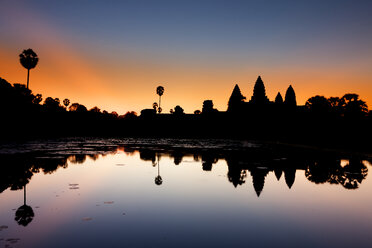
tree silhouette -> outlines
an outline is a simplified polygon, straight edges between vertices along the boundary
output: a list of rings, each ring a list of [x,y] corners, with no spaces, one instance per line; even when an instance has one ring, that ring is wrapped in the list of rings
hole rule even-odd
[[[305,104],[306,108],[315,113],[326,113],[330,110],[331,106],[331,105],[328,99],[323,96],[321,96],[317,95],[308,99]]]
[[[15,220],[19,225],[26,226],[33,220],[34,214],[33,210],[30,206],[26,205],[26,185],[24,185],[24,204],[18,208],[15,214]]]
[[[126,114],[121,118],[128,120],[133,120],[137,118],[137,113],[134,111],[127,111]]]
[[[31,69],[35,68],[39,60],[39,59],[36,53],[31,49],[25,49],[27,50],[23,50],[23,52],[19,55],[21,64],[26,70],[27,68],[27,90],[29,87],[29,73]]]
[[[176,115],[180,115],[184,114],[184,109],[178,105],[174,108],[174,114]]]
[[[100,113],[101,112],[100,108],[99,108],[96,106],[92,108],[88,111],[91,112],[96,113]]]
[[[40,104],[41,101],[42,103],[43,98],[42,100],[42,95],[41,94],[37,94],[34,98],[32,102],[35,104],[38,104],[36,105]]]
[[[357,189],[362,182],[367,176],[368,174],[368,170],[361,160],[355,158],[351,158],[353,159],[350,159],[348,164],[343,167],[342,171],[343,173],[338,174],[338,181],[344,188],[349,189]]]
[[[156,90],[156,92],[159,96],[159,104],[158,113],[161,113],[162,109],[161,108],[161,97],[164,93],[164,87],[162,86],[158,86]]]
[[[328,100],[331,110],[334,114],[341,115],[343,110],[344,102],[344,100],[338,97],[329,97]]]
[[[260,76],[259,76],[256,81],[254,88],[253,95],[250,102],[256,104],[264,104],[269,102],[268,98],[267,98],[264,84]]]
[[[293,87],[290,85],[287,90],[285,96],[285,98],[284,103],[288,106],[297,106],[296,97]]]
[[[207,113],[212,113],[213,111],[213,101],[211,100],[205,100],[203,103],[202,113],[206,114]]]
[[[61,107],[59,98],[57,98],[47,97],[44,102],[44,104],[45,108],[49,110],[50,111],[59,111],[57,110],[61,108]]]
[[[194,114],[197,115],[201,114],[201,111],[200,110],[196,110],[195,109]]]
[[[348,117],[354,118],[358,118],[362,116],[365,116],[368,112],[368,107],[366,103],[360,99],[359,100],[359,95],[355,94],[345,94],[341,99],[341,104],[342,102],[343,106],[344,115]]]
[[[70,100],[66,98],[66,99],[63,100],[63,103],[67,110],[68,105],[69,107],[70,101]]]
[[[158,107],[158,103],[154,102],[152,106],[155,111],[157,111]]]
[[[85,106],[78,103],[74,103],[70,105],[69,110],[69,111],[74,112],[87,112],[87,108]]]

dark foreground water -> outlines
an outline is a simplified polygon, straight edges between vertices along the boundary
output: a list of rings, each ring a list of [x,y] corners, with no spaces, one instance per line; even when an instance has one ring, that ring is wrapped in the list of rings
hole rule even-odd
[[[134,139],[118,140],[112,139],[36,141],[19,144],[0,144],[0,247],[372,247],[372,181],[368,175],[371,158],[364,154],[353,154],[304,148],[221,140],[156,140]]]

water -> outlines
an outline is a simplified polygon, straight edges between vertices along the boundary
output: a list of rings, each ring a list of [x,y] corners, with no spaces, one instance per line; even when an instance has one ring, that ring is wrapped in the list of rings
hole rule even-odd
[[[322,151],[301,147],[293,147],[238,141],[214,140],[127,139],[121,140],[115,139],[63,140],[38,141],[0,145],[0,163],[2,170],[0,180],[0,247],[249,247],[371,247],[372,213],[372,182],[368,175],[371,159],[367,155],[343,153],[336,151]]]

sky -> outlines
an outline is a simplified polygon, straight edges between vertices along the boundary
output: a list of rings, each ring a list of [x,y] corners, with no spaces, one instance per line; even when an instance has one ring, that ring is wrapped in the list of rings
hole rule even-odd
[[[53,1],[41,0],[0,0],[0,76],[11,83],[26,83],[27,71],[20,65],[18,56],[23,49],[32,48],[39,56],[39,64],[30,73],[30,89],[35,93],[40,93],[45,97],[56,97],[85,105],[88,109],[97,106],[110,112],[115,111],[120,114],[152,107],[152,103],[159,100],[155,88],[161,84],[166,89],[161,101],[164,114],[179,104],[188,113],[201,108],[204,100],[211,99],[217,109],[224,111],[227,107],[227,102],[235,84],[239,85],[243,95],[250,99],[256,79],[260,75],[265,84],[267,96],[273,101],[278,91],[284,96],[287,86],[292,85],[296,93],[298,104],[303,105],[309,97],[317,95],[332,96],[342,96],[346,93],[356,93],[372,107],[372,14],[372,1],[366,0],[311,1],[271,0],[250,1],[230,0],[147,0],[98,1],[90,0]]]

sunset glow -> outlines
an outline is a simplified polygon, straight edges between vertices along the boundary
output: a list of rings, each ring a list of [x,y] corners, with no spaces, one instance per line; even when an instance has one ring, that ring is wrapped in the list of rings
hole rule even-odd
[[[202,107],[203,100],[211,99],[217,109],[224,111],[234,85],[238,83],[244,96],[250,99],[255,81],[260,74],[264,82],[269,99],[273,101],[278,91],[284,94],[290,83],[296,92],[298,105],[303,105],[309,97],[316,95],[341,96],[347,93],[356,93],[372,107],[372,48],[371,15],[372,3],[368,1],[338,1],[337,5],[331,1],[314,1],[307,3],[292,1],[275,2],[262,4],[258,1],[235,1],[227,6],[227,1],[155,1],[131,1],[107,3],[103,1],[62,1],[58,3],[46,1],[1,1],[0,16],[0,76],[11,83],[25,83],[27,72],[19,63],[18,56],[23,49],[32,48],[40,58],[38,66],[32,70],[30,77],[30,89],[35,93],[42,93],[44,98],[49,96],[81,103],[89,109],[95,106],[122,114],[128,111],[139,111],[152,105],[159,98],[154,91],[158,85],[164,86],[165,92],[162,98],[162,106],[165,113],[177,105],[182,106],[188,114]]]

